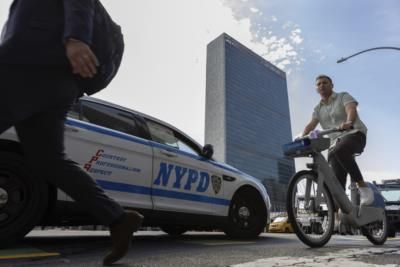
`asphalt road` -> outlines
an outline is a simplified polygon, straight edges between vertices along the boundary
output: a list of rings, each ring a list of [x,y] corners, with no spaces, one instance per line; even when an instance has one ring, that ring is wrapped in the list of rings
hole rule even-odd
[[[238,241],[228,239],[223,233],[215,232],[190,232],[179,237],[171,237],[159,231],[148,232],[142,231],[136,234],[128,255],[114,266],[175,266],[223,266],[244,267],[279,266],[335,266],[348,267],[352,266],[363,267],[381,266],[390,267],[400,267],[400,237],[390,239],[381,247],[374,246],[362,236],[341,236],[335,235],[325,247],[317,249],[311,249],[302,244],[294,234],[262,234],[258,239]],[[32,231],[19,246],[11,248],[0,250],[0,266],[90,266],[101,266],[101,260],[107,251],[110,244],[107,231],[76,231],[46,230],[46,231]]]

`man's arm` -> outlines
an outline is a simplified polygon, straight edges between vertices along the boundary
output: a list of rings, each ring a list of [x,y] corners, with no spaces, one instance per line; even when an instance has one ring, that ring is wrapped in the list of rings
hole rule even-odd
[[[72,67],[73,73],[80,75],[81,77],[88,78],[93,77],[97,72],[96,66],[99,64],[96,57],[89,46],[92,41],[94,10],[94,0],[63,0],[64,10],[64,34],[63,36],[66,49],[66,55]]]
[[[357,117],[357,103],[355,102],[350,102],[345,105],[345,111],[347,115],[347,117],[346,121],[341,124],[340,128],[343,129],[351,129],[355,120]]]
[[[69,39],[74,39],[79,40],[86,43],[86,44],[91,45],[93,29],[94,9],[94,0],[63,0],[64,12],[64,33],[63,37],[65,42]]]
[[[302,134],[304,136],[308,134],[313,130],[315,129],[319,122],[316,118],[312,118],[311,120],[306,126]]]

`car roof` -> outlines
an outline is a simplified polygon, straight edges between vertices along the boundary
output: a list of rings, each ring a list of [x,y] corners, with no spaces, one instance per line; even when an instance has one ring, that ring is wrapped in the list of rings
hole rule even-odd
[[[184,136],[192,142],[196,144],[199,148],[202,148],[202,145],[201,145],[187,134],[170,124],[151,116],[141,112],[131,109],[100,99],[88,96],[84,96],[79,99],[92,102],[105,105],[123,110],[133,113],[134,113],[144,118],[148,119],[166,126],[170,128]]]

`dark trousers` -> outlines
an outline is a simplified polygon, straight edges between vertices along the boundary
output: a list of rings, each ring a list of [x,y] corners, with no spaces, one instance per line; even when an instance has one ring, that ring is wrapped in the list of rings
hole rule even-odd
[[[346,185],[346,180],[347,174],[350,174],[351,180],[352,182],[356,182],[363,181],[363,177],[355,160],[354,155],[362,153],[366,144],[366,136],[361,132],[356,132],[356,133],[347,135],[341,138],[337,141],[336,145],[333,149],[329,151],[328,160],[337,178],[344,189]]]
[[[79,94],[79,90],[70,71],[58,69],[16,66],[0,66],[0,134],[14,125],[23,150],[25,159],[34,176],[40,176],[66,193],[83,207],[96,219],[98,224],[109,225],[122,218],[124,212],[119,204],[107,196],[104,192],[85,171],[74,162],[68,159],[64,151],[64,123],[68,110]]]

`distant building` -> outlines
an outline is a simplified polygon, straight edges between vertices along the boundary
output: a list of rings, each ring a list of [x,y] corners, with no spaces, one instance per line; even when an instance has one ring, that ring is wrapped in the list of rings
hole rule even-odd
[[[283,157],[282,145],[292,140],[286,77],[284,72],[247,48],[225,33],[209,43],[207,49],[205,143],[214,143],[215,157],[259,179],[268,186],[270,195],[275,209],[284,208],[287,184],[294,171],[294,161]]]

